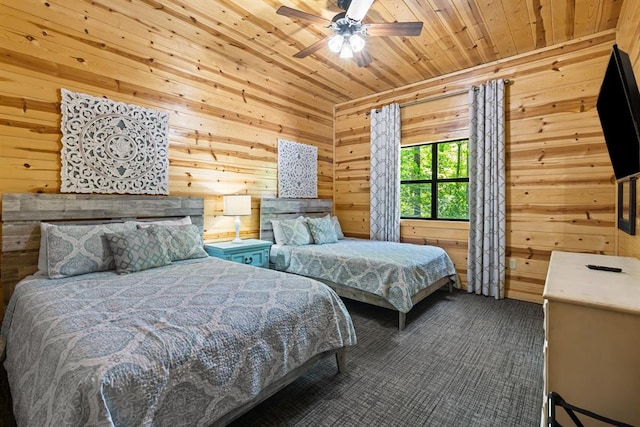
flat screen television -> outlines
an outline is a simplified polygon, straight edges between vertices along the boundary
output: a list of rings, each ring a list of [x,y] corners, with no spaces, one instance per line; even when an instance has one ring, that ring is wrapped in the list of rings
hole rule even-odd
[[[613,167],[615,176],[617,180],[636,174],[640,172],[640,94],[628,54],[614,45],[597,100],[596,104],[608,151]]]

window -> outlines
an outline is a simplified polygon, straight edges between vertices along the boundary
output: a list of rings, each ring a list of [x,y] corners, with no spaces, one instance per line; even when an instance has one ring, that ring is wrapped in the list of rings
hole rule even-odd
[[[400,194],[401,218],[413,219],[469,220],[468,197],[469,178],[468,173],[468,139],[401,147],[400,173],[401,177]]]

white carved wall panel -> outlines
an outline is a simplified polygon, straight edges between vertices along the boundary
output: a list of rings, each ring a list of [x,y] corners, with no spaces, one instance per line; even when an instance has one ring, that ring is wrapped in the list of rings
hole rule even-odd
[[[168,113],[149,109],[62,89],[62,146],[61,192],[68,193],[164,194],[168,194]]]

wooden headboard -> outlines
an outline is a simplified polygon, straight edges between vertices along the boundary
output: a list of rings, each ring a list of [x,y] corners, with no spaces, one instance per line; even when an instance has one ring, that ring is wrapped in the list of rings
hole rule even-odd
[[[260,239],[263,240],[274,242],[273,229],[270,220],[275,219],[288,219],[295,218],[301,215],[308,217],[320,217],[333,213],[333,201],[330,199],[302,199],[280,198],[262,198],[260,206]]]
[[[4,299],[2,308],[6,307],[17,282],[28,275],[35,273],[37,268],[40,240],[40,222],[46,222],[91,224],[109,222],[117,222],[136,219],[140,220],[191,216],[192,223],[203,229],[204,201],[199,197],[151,196],[67,194],[4,193],[2,197],[2,256],[0,262],[0,282],[3,288]]]

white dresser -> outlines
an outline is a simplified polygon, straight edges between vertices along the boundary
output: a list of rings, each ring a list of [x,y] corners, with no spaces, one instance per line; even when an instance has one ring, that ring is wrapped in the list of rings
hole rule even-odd
[[[544,375],[545,401],[543,405],[543,425],[546,420],[546,394],[551,391],[557,392],[569,403],[619,421],[640,426],[640,260],[634,258],[562,252],[553,252],[551,258],[543,295],[545,316]],[[621,273],[592,270],[586,268],[587,264],[602,265],[623,268]],[[557,408],[557,420],[563,425],[574,425],[561,408]],[[579,416],[586,426],[604,424],[597,424],[587,417]]]

